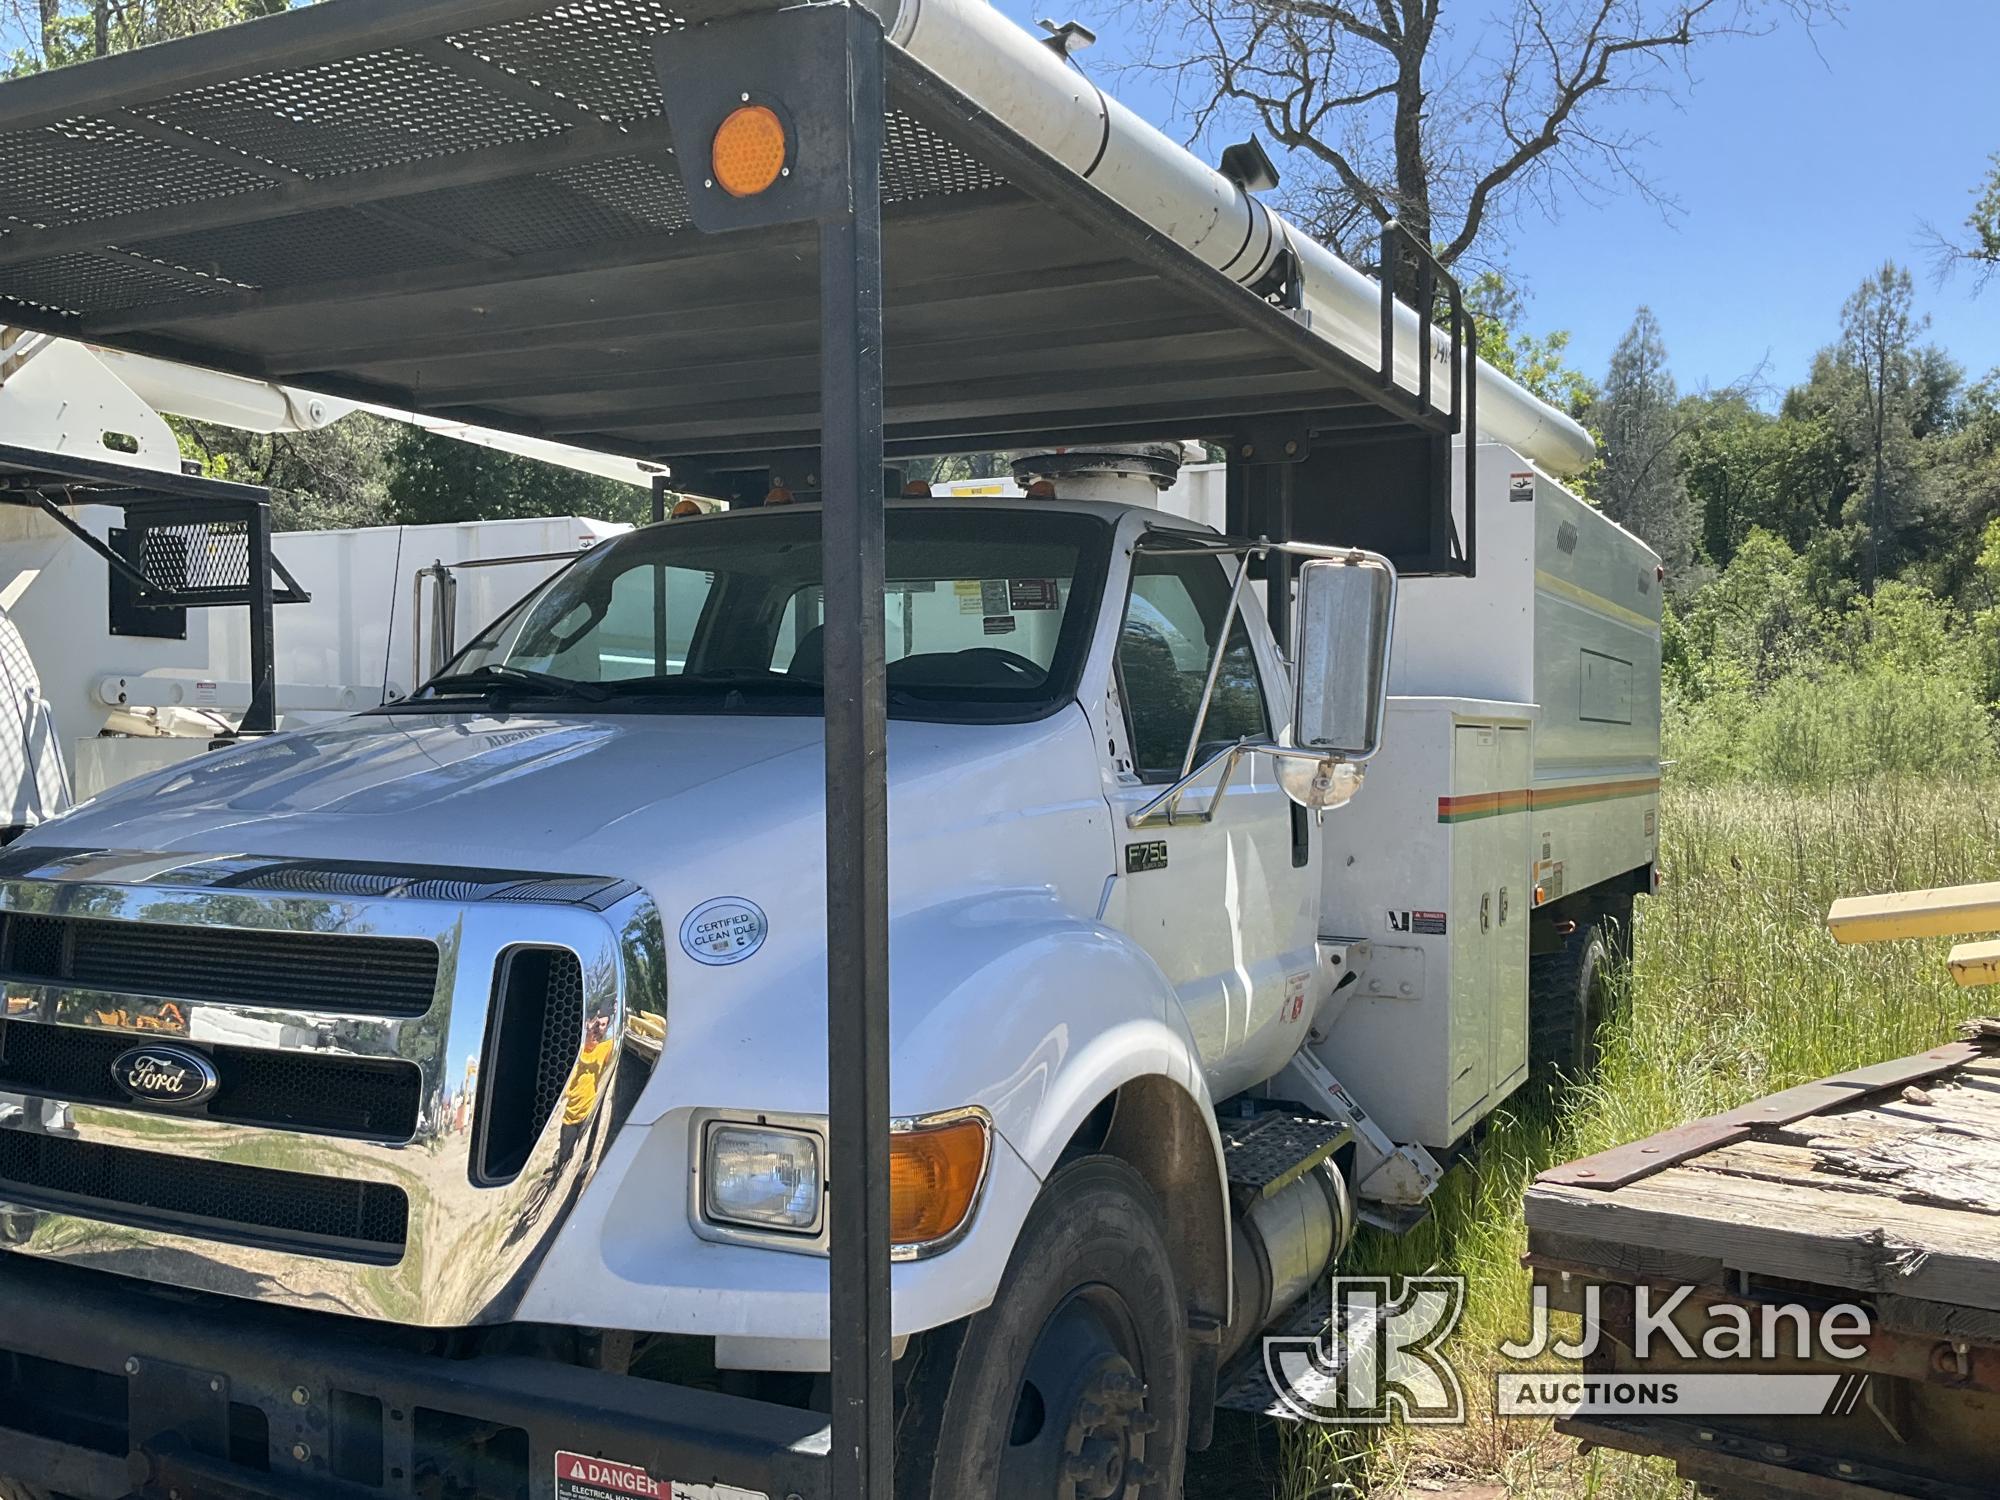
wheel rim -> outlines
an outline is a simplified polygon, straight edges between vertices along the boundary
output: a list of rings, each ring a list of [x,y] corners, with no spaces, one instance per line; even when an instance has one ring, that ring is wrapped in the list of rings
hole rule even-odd
[[[1049,1317],[1023,1369],[1001,1461],[999,1495],[1005,1500],[1051,1497],[1055,1500],[1135,1500],[1155,1476],[1145,1461],[1147,1437],[1159,1424],[1146,1410],[1148,1388],[1144,1357],[1129,1310],[1118,1293],[1100,1285],[1074,1290]]]

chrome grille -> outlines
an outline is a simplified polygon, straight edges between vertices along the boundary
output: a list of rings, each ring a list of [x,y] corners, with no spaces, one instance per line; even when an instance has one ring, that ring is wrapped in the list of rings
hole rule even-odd
[[[0,1188],[12,1201],[69,1208],[115,1223],[178,1229],[211,1237],[303,1250],[335,1259],[400,1260],[408,1229],[408,1199],[399,1187],[182,1157],[21,1132],[0,1132]]]
[[[41,847],[31,841],[0,852],[0,1211],[11,1234],[0,1251],[92,1265],[167,1284],[432,1328],[508,1319],[581,1183],[593,1172],[658,1056],[657,1030],[628,1047],[622,1026],[627,1006],[663,1016],[660,917],[641,890],[615,878],[548,872],[372,865],[226,853],[192,855]],[[201,1053],[220,1084],[205,1104],[183,1109],[127,1098],[111,1077],[110,1059],[146,1042]],[[505,974],[516,969],[531,1001],[513,1010],[521,1044],[500,1067],[486,1050]],[[507,1144],[517,1170],[503,1183],[482,1173],[481,1126],[498,1118],[518,1134]],[[589,1129],[563,1131],[557,1114],[573,1086]],[[576,1054],[586,1035],[610,1044],[582,1082]],[[504,1080],[505,1108],[483,1108]]]
[[[321,1055],[221,1045],[204,1048],[221,1080],[216,1096],[192,1113],[209,1119],[285,1129],[354,1135],[389,1141],[408,1140],[416,1131],[422,1090],[421,1070],[412,1062]],[[0,1020],[0,1091],[40,1095],[75,1102],[131,1107],[131,1100],[112,1082],[112,1063],[140,1040],[121,1032]]]
[[[267,1006],[311,1012],[393,1016],[420,1016],[429,1009],[437,987],[439,955],[436,944],[426,940],[63,917],[8,912],[0,932],[0,971],[10,978],[71,984],[106,991]]]

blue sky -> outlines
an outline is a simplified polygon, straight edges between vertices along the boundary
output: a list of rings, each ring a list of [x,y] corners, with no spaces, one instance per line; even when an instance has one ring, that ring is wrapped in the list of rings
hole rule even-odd
[[[1910,265],[1934,337],[1975,375],[2000,365],[2000,279],[1978,298],[1967,275],[1935,285],[1920,225],[1958,229],[2000,138],[2000,0],[1852,0],[1842,25],[1717,44],[1694,60],[1695,84],[1677,108],[1663,101],[1617,106],[1616,122],[1647,130],[1658,142],[1646,159],[1650,179],[1680,206],[1670,217],[1629,192],[1599,207],[1572,200],[1553,224],[1531,209],[1518,218],[1502,258],[1530,293],[1527,321],[1538,330],[1569,329],[1575,363],[1598,376],[1638,304],[1649,303],[1661,321],[1675,372],[1684,389],[1730,383],[1767,364],[1766,378],[1779,387],[1802,379],[1816,350],[1834,339],[1841,304],[1864,276],[1890,257]],[[1113,90],[1158,121],[1169,104],[1128,75]],[[1462,28],[1505,1],[1450,0],[1444,10]],[[1031,21],[1055,0],[997,0],[1015,18]],[[1116,53],[1117,39],[1109,34],[1084,63]],[[1080,0],[1056,17],[1097,20]]]

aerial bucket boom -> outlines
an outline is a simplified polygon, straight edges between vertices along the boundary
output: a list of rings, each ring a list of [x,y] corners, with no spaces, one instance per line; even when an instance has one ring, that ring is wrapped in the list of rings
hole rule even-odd
[[[1050,45],[1024,31],[984,0],[864,0],[881,16],[892,41],[1045,152],[1079,173],[1135,215],[1241,285],[1257,286],[1289,248],[1303,272],[1303,308],[1317,334],[1369,365],[1379,363],[1382,335],[1380,286],[1093,84]],[[1594,441],[1580,425],[1489,366],[1478,368],[1477,419],[1483,435],[1508,445],[1557,476],[1572,475],[1595,460]],[[1396,304],[1397,378],[1409,390],[1418,388],[1417,313]],[[1433,401],[1450,410],[1449,342],[1433,340]]]

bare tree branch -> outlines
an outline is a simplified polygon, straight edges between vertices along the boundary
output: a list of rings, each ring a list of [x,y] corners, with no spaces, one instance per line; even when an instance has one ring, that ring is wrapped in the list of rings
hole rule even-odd
[[[1444,264],[1478,263],[1478,249],[1523,201],[1552,209],[1564,195],[1636,190],[1669,209],[1643,173],[1648,136],[1612,123],[1603,106],[1618,98],[1671,97],[1698,49],[1727,39],[1763,36],[1789,21],[1809,27],[1839,16],[1843,0],[1503,0],[1503,15],[1475,37],[1453,37],[1442,18],[1441,0],[1124,0],[1144,37],[1136,67],[1166,74],[1198,97],[1185,110],[1199,131],[1232,119],[1250,124],[1311,165],[1288,186],[1289,205],[1343,253],[1367,220],[1394,217],[1436,247]]]

